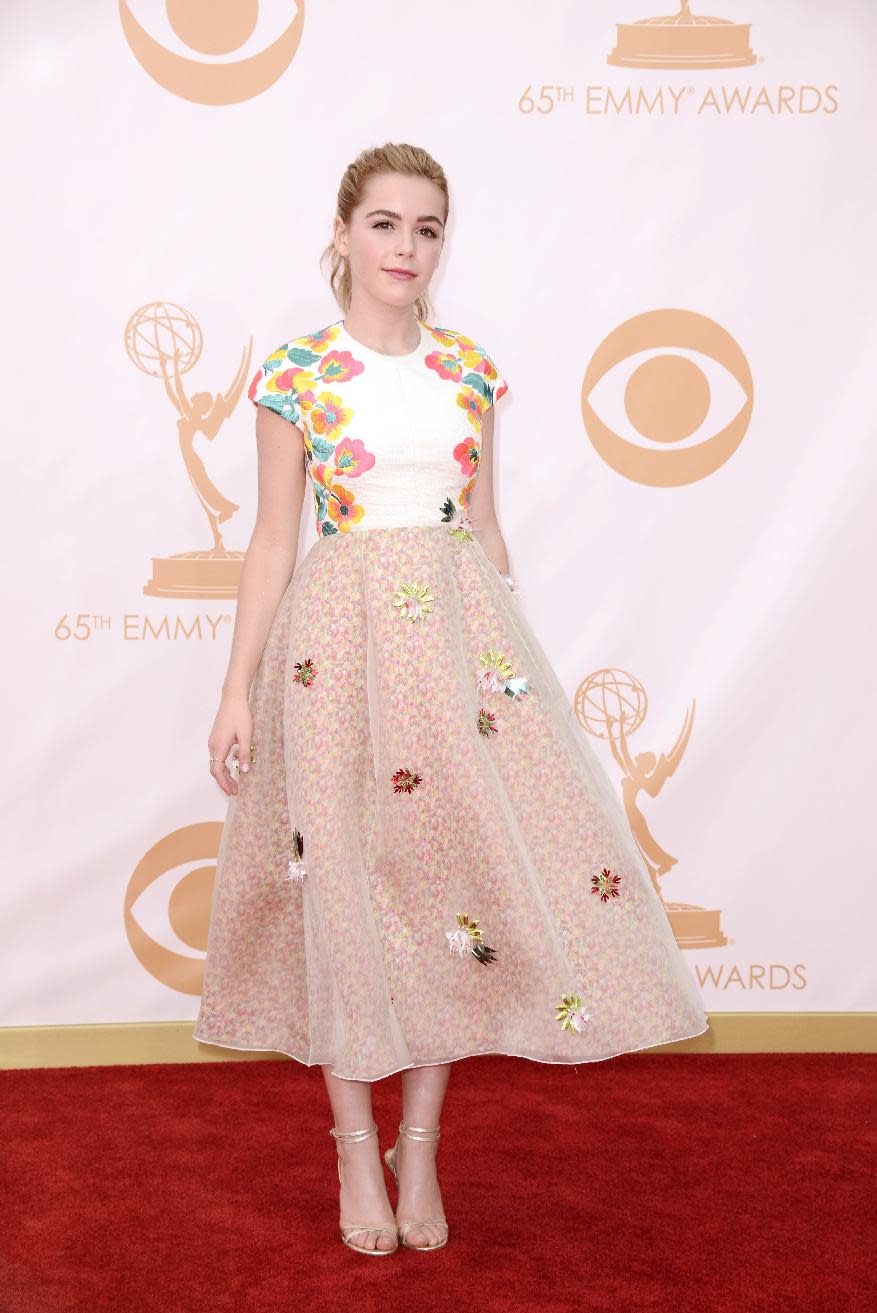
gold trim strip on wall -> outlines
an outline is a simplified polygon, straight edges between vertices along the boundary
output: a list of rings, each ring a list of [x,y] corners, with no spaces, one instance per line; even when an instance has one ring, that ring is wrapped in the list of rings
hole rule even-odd
[[[142,1022],[0,1028],[0,1070],[106,1065],[275,1060],[286,1056],[273,1051],[234,1050],[193,1040],[194,1022]],[[639,1052],[681,1053],[690,1052],[741,1053],[764,1052],[877,1052],[877,1013],[810,1012],[806,1013],[745,1013],[723,1012],[709,1014],[710,1028],[701,1036],[647,1049]]]

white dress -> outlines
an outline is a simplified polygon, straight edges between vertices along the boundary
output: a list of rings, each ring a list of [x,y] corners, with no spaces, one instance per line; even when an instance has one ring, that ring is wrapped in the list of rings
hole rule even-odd
[[[410,354],[389,357],[355,341],[339,321],[273,351],[253,380],[249,398],[290,420],[290,441],[303,444],[319,538],[298,563],[275,616],[250,694],[256,762],[229,801],[213,893],[202,1003],[193,1036],[224,1047],[279,1051],[307,1064],[328,1064],[341,1078],[373,1080],[406,1068],[496,1051],[551,1063],[584,1063],[701,1034],[708,1026],[699,995],[617,796],[518,600],[473,535],[468,509],[478,470],[482,416],[508,389],[492,358],[467,336],[420,322],[420,345]]]

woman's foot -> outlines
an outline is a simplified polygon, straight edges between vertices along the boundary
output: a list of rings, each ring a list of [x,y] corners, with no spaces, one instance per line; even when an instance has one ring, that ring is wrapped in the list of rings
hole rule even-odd
[[[441,1193],[439,1188],[435,1163],[438,1140],[419,1140],[400,1133],[397,1141],[395,1160],[398,1184],[398,1196],[396,1216],[400,1223],[411,1218],[438,1218],[444,1216]],[[434,1222],[420,1222],[406,1230],[405,1239],[411,1247],[426,1248],[437,1245],[447,1237],[447,1228]]]
[[[355,1220],[368,1219],[373,1220],[375,1230],[352,1232],[349,1238],[357,1245],[365,1248],[394,1249],[397,1243],[395,1218],[388,1196],[379,1152],[377,1135],[359,1141],[337,1141],[337,1147],[341,1173],[340,1196],[340,1225],[348,1225],[347,1219]],[[385,1225],[390,1231],[380,1231],[376,1228]]]

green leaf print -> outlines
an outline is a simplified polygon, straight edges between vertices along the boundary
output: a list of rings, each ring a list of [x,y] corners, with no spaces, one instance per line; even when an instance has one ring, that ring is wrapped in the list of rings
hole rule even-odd
[[[323,438],[315,436],[311,441],[312,450],[320,459],[325,460],[334,453],[334,445]]]
[[[287,352],[287,358],[294,364],[303,367],[313,364],[320,359],[320,355],[302,347],[291,347]]]
[[[480,373],[474,372],[470,372],[462,378],[461,383],[469,386],[480,394],[491,403],[493,399],[493,388],[488,384]]]

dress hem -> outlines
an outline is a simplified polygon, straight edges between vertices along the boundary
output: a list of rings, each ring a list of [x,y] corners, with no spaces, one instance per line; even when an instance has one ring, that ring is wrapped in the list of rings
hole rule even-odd
[[[609,1060],[623,1054],[642,1051],[665,1044],[681,1042],[703,1034],[711,1028],[708,1020],[706,1025],[691,1033],[675,1036],[670,1039],[657,1039],[645,1044],[621,1049],[599,1056],[585,1056],[567,1059],[537,1057],[529,1053],[521,1053],[497,1049],[479,1050],[463,1053],[457,1053],[441,1058],[407,1064],[373,1076],[346,1076],[334,1070],[334,1064],[330,1061],[322,1062],[318,1060],[311,1062],[283,1049],[248,1045],[242,1045],[216,1039],[206,1039],[192,1032],[196,1042],[247,1052],[272,1052],[284,1055],[307,1067],[328,1066],[333,1068],[332,1074],[340,1079],[373,1082],[404,1071],[424,1066],[441,1065],[476,1056],[509,1056],[552,1065],[574,1065]]]

